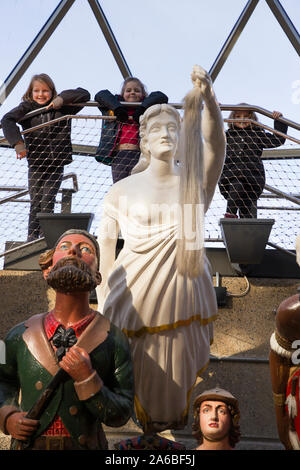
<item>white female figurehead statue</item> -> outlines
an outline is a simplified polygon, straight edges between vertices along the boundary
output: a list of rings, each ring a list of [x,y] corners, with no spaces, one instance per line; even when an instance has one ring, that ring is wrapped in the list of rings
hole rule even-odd
[[[103,281],[97,292],[99,310],[124,331],[130,340],[135,376],[135,413],[145,432],[184,428],[187,421],[190,394],[197,377],[207,367],[213,334],[212,326],[217,314],[217,304],[209,264],[203,249],[203,215],[209,206],[223,165],[225,153],[225,137],[221,112],[213,90],[210,76],[199,66],[195,66],[192,73],[193,89],[185,98],[182,130],[180,115],[172,106],[164,104],[150,107],[140,119],[140,131],[142,156],[132,175],[114,184],[106,195],[98,238],[101,252],[101,272]],[[120,231],[125,245],[115,260],[115,248]]]

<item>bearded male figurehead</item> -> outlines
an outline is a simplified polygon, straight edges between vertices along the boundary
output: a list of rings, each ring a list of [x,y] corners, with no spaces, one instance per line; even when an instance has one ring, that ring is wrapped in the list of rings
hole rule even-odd
[[[96,238],[85,230],[71,229],[61,235],[53,249],[47,251],[40,256],[39,263],[44,276],[49,286],[53,288],[56,292],[64,293],[85,292],[91,292],[101,281],[101,276],[98,270],[99,269],[100,253],[98,244]]]
[[[10,331],[5,340],[9,346],[10,354],[8,359],[13,365],[0,365],[0,429],[11,436],[14,449],[26,448],[36,450],[78,450],[87,449],[104,450],[109,448],[101,423],[116,427],[124,425],[132,414],[134,399],[134,386],[130,350],[127,337],[99,312],[92,309],[89,304],[90,291],[101,282],[99,267],[100,255],[97,240],[85,230],[67,230],[58,240],[54,248],[41,255],[40,262],[44,278],[55,290],[56,294],[53,309],[49,312],[32,316],[27,320]],[[12,386],[7,386],[7,369],[13,372]],[[21,407],[15,398],[21,395]]]

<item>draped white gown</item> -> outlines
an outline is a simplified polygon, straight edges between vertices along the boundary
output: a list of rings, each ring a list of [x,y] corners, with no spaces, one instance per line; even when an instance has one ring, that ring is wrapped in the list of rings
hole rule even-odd
[[[205,369],[209,361],[210,345],[213,340],[213,322],[216,318],[217,304],[208,260],[205,256],[203,276],[193,279],[189,279],[179,274],[176,267],[176,237],[178,229],[178,222],[162,225],[144,225],[139,219],[132,216],[124,217],[110,204],[106,204],[103,211],[110,217],[119,221],[121,233],[126,233],[124,246],[114,264],[105,289],[103,313],[113,323],[123,330],[130,340],[134,366],[136,400],[135,405],[137,417],[145,430],[181,429],[186,425],[191,391],[198,375]]]

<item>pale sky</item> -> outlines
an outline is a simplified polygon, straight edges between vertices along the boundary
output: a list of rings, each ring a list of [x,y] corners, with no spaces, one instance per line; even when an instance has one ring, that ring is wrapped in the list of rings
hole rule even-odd
[[[132,73],[137,76],[146,84],[148,91],[161,90],[168,94],[170,102],[180,102],[191,86],[190,75],[193,65],[197,63],[209,70],[247,2],[246,0],[147,0],[99,0]],[[284,116],[296,122],[300,122],[300,76],[299,57],[265,1],[260,0],[232,52],[215,81],[215,90],[220,103],[235,104],[242,102],[257,105],[269,110],[280,110]],[[94,16],[87,0],[76,0],[72,7],[1,108],[0,116],[18,104],[33,74],[44,72],[52,77],[58,90],[80,86],[88,89],[93,99],[96,92],[104,88],[119,92],[123,79]],[[1,16],[0,45],[1,49],[0,80],[5,79],[58,4],[58,0],[1,0],[0,8]],[[280,0],[296,28],[300,29],[300,0]]]

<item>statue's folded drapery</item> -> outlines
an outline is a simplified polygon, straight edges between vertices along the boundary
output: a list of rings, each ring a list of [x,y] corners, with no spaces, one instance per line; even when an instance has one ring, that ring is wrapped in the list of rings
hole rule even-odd
[[[124,217],[124,214],[117,214],[113,205],[107,204],[104,209],[108,216],[119,221],[121,232],[126,234],[124,247],[115,262],[106,288],[103,314],[123,330],[130,339],[134,363],[136,398],[136,412],[144,427],[146,422],[163,422],[174,428],[183,426],[187,417],[189,398],[190,393],[198,374],[202,372],[209,360],[209,347],[213,338],[213,322],[216,318],[217,308],[216,299],[212,283],[208,260],[205,259],[204,275],[193,280],[178,274],[176,266],[176,241],[179,225],[176,220],[169,224],[159,225],[144,225],[133,216]],[[174,421],[174,400],[177,405],[176,423]],[[148,407],[151,402],[151,415]]]

